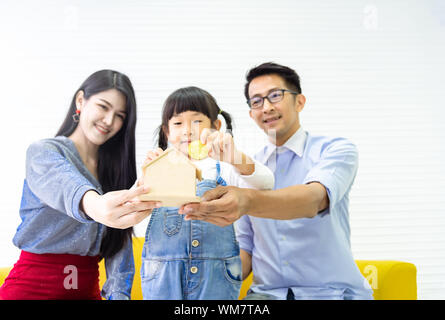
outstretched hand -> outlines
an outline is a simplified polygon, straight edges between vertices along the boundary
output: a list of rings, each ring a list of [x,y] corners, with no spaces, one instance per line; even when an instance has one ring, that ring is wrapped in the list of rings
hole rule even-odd
[[[149,201],[142,201],[138,199],[138,196],[148,192],[150,188],[142,186],[140,186],[134,189],[114,191],[101,195],[92,190],[86,192],[82,200],[83,211],[92,219],[107,226],[120,229],[125,229],[134,226],[150,215],[154,208],[161,206],[161,202]]]
[[[192,203],[184,205],[179,209],[179,214],[185,214],[185,220],[202,220],[222,227],[230,225],[237,220],[244,214],[248,212],[248,189],[246,189],[230,186],[219,186],[216,188],[208,191],[204,194],[200,203]]]

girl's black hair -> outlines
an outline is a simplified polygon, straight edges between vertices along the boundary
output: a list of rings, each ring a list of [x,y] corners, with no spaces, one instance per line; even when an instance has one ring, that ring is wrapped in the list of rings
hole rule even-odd
[[[194,111],[202,113],[208,117],[212,124],[217,120],[218,114],[221,114],[225,120],[226,124],[226,129],[232,136],[232,119],[230,114],[220,109],[214,97],[204,90],[197,87],[192,86],[190,87],[180,88],[169,95],[164,104],[162,114],[162,124],[157,128],[158,140],[158,147],[164,150],[167,148],[168,140],[165,131],[168,131],[168,122],[173,116],[186,111]]]
[[[136,103],[134,90],[130,80],[126,75],[112,70],[102,70],[96,72],[89,76],[75,93],[65,119],[56,136],[70,136],[76,128],[79,123],[74,121],[72,116],[76,110],[76,96],[79,91],[83,90],[85,99],[89,99],[93,95],[111,89],[115,89],[121,92],[126,98],[126,116],[122,128],[111,138],[99,147],[99,155],[97,167],[100,184],[104,193],[115,190],[129,189],[136,181],[135,138],[136,114]],[[103,257],[110,257],[117,253],[124,245],[127,241],[131,241],[133,228],[124,229],[124,230],[107,227],[105,234],[100,247],[100,255]]]

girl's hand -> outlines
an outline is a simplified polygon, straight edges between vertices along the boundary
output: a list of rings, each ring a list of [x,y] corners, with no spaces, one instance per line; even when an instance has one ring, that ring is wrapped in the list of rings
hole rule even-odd
[[[146,159],[145,159],[143,164],[142,167],[145,167],[146,164],[157,158],[163,154],[165,152],[160,148],[158,148],[154,150],[150,150],[147,154]],[[139,183],[138,184],[139,186]]]
[[[155,149],[157,150],[150,150],[147,154],[146,158],[143,163],[142,166],[143,169],[148,163],[157,158],[165,152],[160,148]],[[144,180],[142,175],[138,180],[137,183],[137,187],[139,187],[143,185]]]
[[[109,192],[103,195],[100,195],[96,192],[92,190],[86,192],[81,201],[81,208],[89,217],[98,222],[107,226],[120,229],[125,229],[134,226],[150,215],[153,209],[161,206],[161,202],[149,201],[140,201],[137,197],[149,191],[148,187],[141,186],[134,189]]]
[[[235,156],[237,153],[232,135],[226,132],[225,133],[215,130],[206,128],[201,132],[200,139],[201,143],[206,144],[209,149],[209,157],[213,158],[213,159],[229,163],[234,164],[235,160]]]
[[[221,161],[226,162],[234,166],[241,175],[251,175],[255,170],[255,166],[253,160],[242,152],[236,149],[234,141],[232,135],[228,133],[223,133],[219,131],[214,130],[205,128],[201,133],[200,139],[201,143],[206,144],[209,149],[209,156],[214,159]]]

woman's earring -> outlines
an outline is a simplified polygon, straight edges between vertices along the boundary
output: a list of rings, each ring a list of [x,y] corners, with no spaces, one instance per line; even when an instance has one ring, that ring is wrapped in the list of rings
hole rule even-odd
[[[75,114],[72,115],[74,122],[79,122],[80,116],[80,112],[81,112],[78,108],[75,113]]]

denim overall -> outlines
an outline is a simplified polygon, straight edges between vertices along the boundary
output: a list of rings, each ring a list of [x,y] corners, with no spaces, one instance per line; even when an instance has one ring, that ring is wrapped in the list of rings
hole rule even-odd
[[[199,220],[193,220],[185,221],[183,215],[178,215],[178,207],[162,207],[154,210],[147,228],[142,255],[141,280],[143,298],[147,300],[165,300],[169,299],[180,300],[216,299],[223,300],[230,300],[238,298],[241,285],[241,264],[239,247],[235,234],[233,225],[221,227]],[[202,180],[197,185],[197,195],[201,196],[207,191],[214,188],[219,184],[227,185],[220,175],[220,166],[217,162],[217,180]]]

